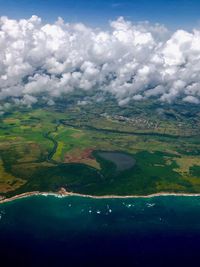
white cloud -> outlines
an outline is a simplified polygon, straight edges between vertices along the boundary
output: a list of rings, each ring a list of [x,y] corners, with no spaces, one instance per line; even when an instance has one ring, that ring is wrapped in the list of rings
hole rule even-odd
[[[199,104],[200,103],[199,99],[193,96],[188,96],[184,98],[183,97],[183,101],[190,103]]]
[[[196,104],[200,103],[200,30],[189,32],[180,29],[171,34],[163,25],[152,25],[147,22],[135,24],[124,20],[121,16],[118,20],[110,22],[110,31],[104,31],[87,27],[81,23],[73,24],[67,24],[60,18],[53,24],[43,24],[41,19],[33,15],[30,19],[12,20],[5,17],[0,17],[0,100],[6,101],[6,97],[11,97],[19,103],[30,105],[36,102],[41,93],[47,94],[46,100],[50,105],[54,103],[53,99],[76,89],[83,90],[90,90],[97,89],[112,93],[116,98],[121,106],[132,100],[138,101],[152,96],[160,101],[172,102],[177,99]]]

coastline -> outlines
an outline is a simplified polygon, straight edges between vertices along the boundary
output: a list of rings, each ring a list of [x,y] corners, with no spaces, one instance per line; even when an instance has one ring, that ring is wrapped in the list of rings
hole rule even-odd
[[[0,204],[1,204],[14,201],[15,200],[29,197],[34,196],[47,196],[64,197],[68,197],[73,196],[86,198],[99,199],[119,199],[138,198],[151,198],[163,196],[169,196],[188,197],[196,197],[200,196],[200,193],[179,193],[167,192],[163,192],[146,195],[108,195],[100,196],[83,194],[77,193],[69,192],[62,188],[60,191],[56,192],[42,192],[36,191],[23,193],[9,198],[4,198],[0,199]]]

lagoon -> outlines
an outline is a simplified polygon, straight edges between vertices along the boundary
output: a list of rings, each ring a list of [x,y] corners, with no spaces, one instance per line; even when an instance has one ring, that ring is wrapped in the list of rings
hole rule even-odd
[[[117,172],[118,171],[122,171],[127,170],[133,167],[134,167],[135,163],[136,163],[135,159],[131,156],[125,153],[112,151],[99,151],[97,154],[102,158],[111,162],[115,164]]]

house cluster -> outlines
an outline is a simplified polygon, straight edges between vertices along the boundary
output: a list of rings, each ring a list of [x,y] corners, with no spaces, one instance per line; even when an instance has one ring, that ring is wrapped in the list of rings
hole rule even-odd
[[[151,121],[145,118],[139,117],[133,117],[131,118],[120,115],[109,115],[106,113],[102,113],[101,116],[111,120],[113,120],[121,122],[127,122],[133,125],[133,126],[137,126],[138,128],[153,129],[157,129],[159,126],[159,122]]]

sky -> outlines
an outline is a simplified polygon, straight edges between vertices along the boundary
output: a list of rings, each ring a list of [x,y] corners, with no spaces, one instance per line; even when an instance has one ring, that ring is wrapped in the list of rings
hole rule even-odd
[[[153,23],[158,23],[165,24],[168,28],[173,29],[179,28],[190,29],[194,27],[200,26],[200,0],[33,0],[0,0],[0,16],[5,15],[14,18],[27,18],[33,15],[37,15],[43,18],[43,20],[50,21],[55,21],[60,15],[65,21],[78,22],[80,21],[92,26],[102,27],[106,27],[109,21],[121,16],[133,21],[142,21],[147,20]]]
[[[160,102],[173,103],[177,101],[181,101],[196,105],[200,103],[200,27],[198,13],[200,5],[200,1],[177,0],[153,1],[142,0],[138,1],[118,1],[105,0],[97,1],[83,0],[64,1],[40,0],[31,1],[20,0],[16,1],[10,0],[0,1],[0,113],[10,101],[18,105],[32,105],[45,95],[44,101],[49,105],[55,104],[57,98],[67,95],[75,90],[88,91],[93,91],[98,101],[103,101],[103,97],[108,93],[114,96],[120,105],[125,105],[134,101],[139,101],[153,98]]]

